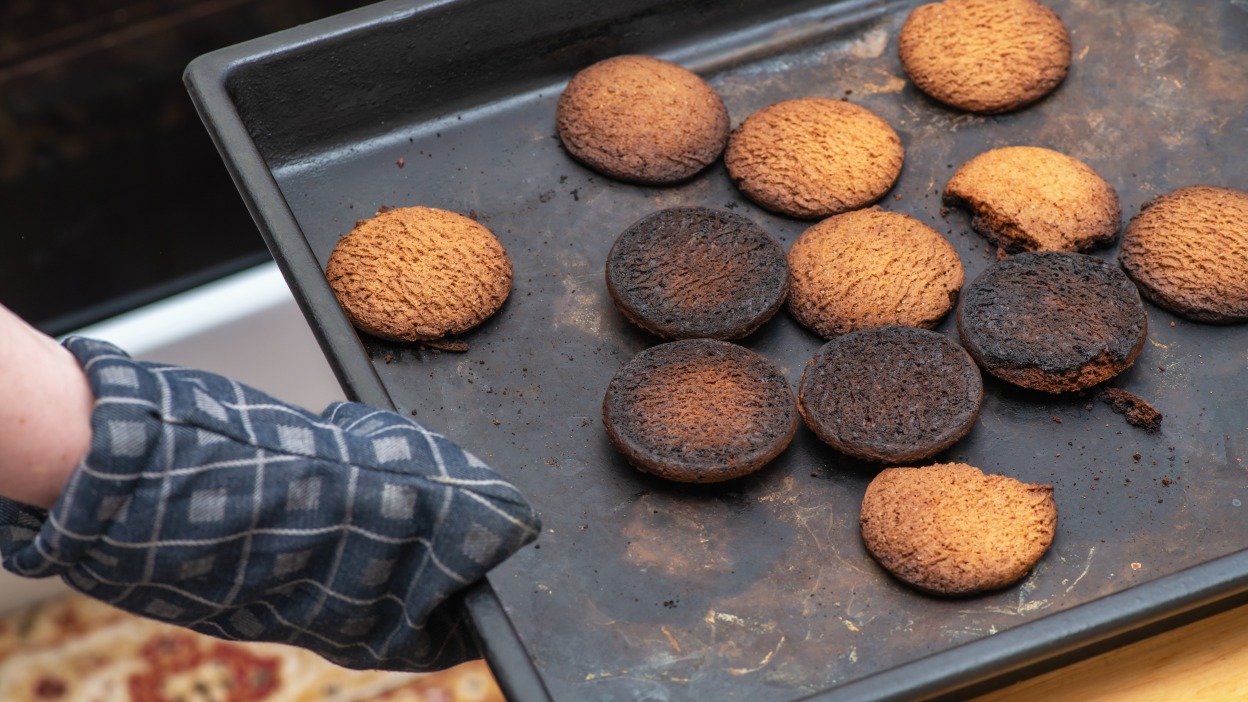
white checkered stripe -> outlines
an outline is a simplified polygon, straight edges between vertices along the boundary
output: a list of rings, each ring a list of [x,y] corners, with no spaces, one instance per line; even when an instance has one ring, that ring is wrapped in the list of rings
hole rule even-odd
[[[49,513],[0,498],[0,550],[6,569],[30,577],[60,575],[77,589],[120,608],[224,638],[283,642],[303,646],[348,667],[411,670],[437,670],[479,655],[460,613],[446,599],[535,538],[540,528],[532,508],[509,482],[452,442],[399,415],[351,403],[336,403],[318,416],[220,376],[184,368],[135,361],[108,343],[78,338],[64,342],[86,370],[96,396],[92,448]]]

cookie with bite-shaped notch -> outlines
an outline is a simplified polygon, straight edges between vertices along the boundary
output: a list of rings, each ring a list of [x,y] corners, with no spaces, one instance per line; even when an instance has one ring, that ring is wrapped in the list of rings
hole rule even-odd
[[[944,200],[947,204],[967,209],[972,215],[972,228],[1008,252],[1049,250],[1085,252],[1113,244],[1121,227],[1121,207],[1115,189],[1097,173],[1081,161],[1051,149],[1029,146],[1011,146],[984,152],[962,165],[949,181],[944,192]]]
[[[860,510],[861,535],[868,552],[892,575],[918,590],[939,595],[964,596],[1003,588],[1024,578],[1045,554],[1055,537],[1058,514],[1051,485],[1025,483],[1003,475],[986,475],[978,468],[964,464],[940,464],[923,467],[887,468],[869,483]]]

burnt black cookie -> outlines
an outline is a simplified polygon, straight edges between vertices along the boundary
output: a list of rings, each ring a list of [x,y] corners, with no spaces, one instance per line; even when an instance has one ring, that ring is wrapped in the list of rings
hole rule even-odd
[[[732,343],[710,339],[694,339],[669,342],[644,350],[618,371],[609,383],[603,402],[603,424],[612,443],[634,467],[674,481],[697,483],[719,482],[754,472],[783,452],[795,434],[798,416],[791,390],[782,372],[765,357]]]
[[[803,420],[820,439],[840,452],[866,460],[888,464],[908,463],[932,457],[968,434],[978,416],[984,394],[980,371],[964,349],[945,335],[919,328],[890,326],[857,331],[836,338],[824,345],[808,363],[799,384],[798,407]]]
[[[623,232],[612,247],[606,263],[606,285],[618,310],[633,323],[665,339],[703,338],[734,339],[748,335],[773,316],[785,300],[790,280],[785,253],[778,241],[751,220],[726,210],[701,207],[676,207],[649,214]]]
[[[991,266],[966,288],[957,311],[957,326],[964,345],[983,369],[1003,380],[1025,387],[1055,393],[1084,389],[1111,378],[1132,365],[1142,348],[1147,334],[1147,317],[1137,289],[1119,268],[1096,257],[1068,252],[1038,252],[1015,255]]]

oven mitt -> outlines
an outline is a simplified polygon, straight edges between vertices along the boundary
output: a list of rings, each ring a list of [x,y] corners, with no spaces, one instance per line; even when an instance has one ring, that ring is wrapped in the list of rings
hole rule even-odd
[[[352,403],[335,403],[318,416],[216,374],[135,360],[113,345],[82,337],[63,342],[85,369],[95,396],[92,447],[50,512],[0,498],[0,553],[8,570],[29,577],[60,575],[75,589],[124,610],[225,639],[287,643],[306,648],[349,668],[418,671],[442,669],[480,655],[469,624],[453,596],[538,535],[536,515],[516,488],[470,453],[401,415]]]

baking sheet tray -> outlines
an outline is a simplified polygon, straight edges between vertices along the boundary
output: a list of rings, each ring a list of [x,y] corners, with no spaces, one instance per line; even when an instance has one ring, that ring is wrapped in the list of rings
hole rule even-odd
[[[658,340],[627,323],[612,307],[602,279],[605,256],[616,236],[636,219],[664,206],[695,204],[728,207],[755,220],[788,245],[810,224],[768,214],[739,196],[719,163],[682,186],[655,189],[613,182],[572,162],[554,135],[554,108],[563,83],[586,64],[619,53],[657,54],[697,70],[724,96],[734,125],[765,104],[801,96],[840,97],[868,107],[892,123],[907,150],[902,177],[881,204],[929,223],[951,240],[971,280],[995,260],[995,250],[970,229],[966,213],[941,209],[940,192],[955,167],[986,149],[1023,143],[1054,148],[1087,162],[1117,189],[1127,218],[1158,193],[1197,183],[1248,189],[1248,5],[1240,0],[1182,3],[1052,0],[1072,34],[1074,62],[1069,77],[1053,96],[1018,113],[986,118],[945,109],[913,90],[899,67],[895,37],[913,2],[620,2],[600,5],[544,0],[537,2],[388,2],[201,57],[188,68],[186,81],[203,120],[349,395],[393,407],[463,443],[520,485],[545,521],[541,539],[503,565],[468,600],[500,682],[513,698],[691,700],[902,699],[969,694],[1238,602],[1248,593],[1248,426],[1248,326],[1197,325],[1148,304],[1149,340],[1134,367],[1109,383],[1140,395],[1165,413],[1161,433],[1145,434],[1089,395],[1053,397],[986,380],[984,410],[971,434],[939,457],[1055,487],[1060,525],[1051,550],[1024,583],[969,600],[922,596],[891,579],[865,554],[857,530],[858,503],[876,468],[835,454],[802,426],[790,449],[757,475],[716,486],[678,486],[630,469],[609,445],[600,421],[602,393],[618,366]],[[455,355],[356,335],[330,295],[321,271],[336,240],[379,208],[417,204],[445,208],[475,217],[497,234],[515,261],[516,285],[501,313],[465,337],[471,350]],[[793,384],[822,342],[782,312],[742,344],[779,363]],[[937,331],[957,337],[950,317]]]

